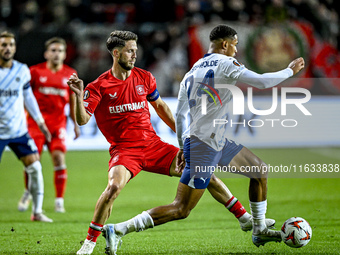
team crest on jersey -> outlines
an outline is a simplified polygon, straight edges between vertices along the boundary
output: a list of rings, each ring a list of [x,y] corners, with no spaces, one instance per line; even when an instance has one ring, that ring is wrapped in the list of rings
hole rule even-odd
[[[117,155],[112,159],[112,163],[116,163],[119,159],[119,155]]]
[[[41,83],[46,83],[47,79],[47,77],[41,76],[40,75],[39,80]]]
[[[144,85],[136,85],[136,89],[138,94],[140,95],[144,95],[145,94]]]
[[[85,91],[84,92],[84,98],[83,99],[85,100],[89,98],[90,94],[91,93],[87,90]]]

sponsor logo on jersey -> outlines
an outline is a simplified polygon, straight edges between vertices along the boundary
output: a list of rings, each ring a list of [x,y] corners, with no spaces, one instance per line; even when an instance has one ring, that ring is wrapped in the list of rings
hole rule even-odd
[[[39,79],[40,82],[42,83],[46,83],[47,79],[48,78],[44,76],[40,76]]]
[[[19,90],[6,90],[0,89],[0,96],[6,97],[17,96],[19,95]]]
[[[141,101],[143,102],[137,102],[120,105],[113,106],[109,107],[109,112],[112,113],[121,113],[138,110],[140,109],[144,109],[145,107],[145,101]]]
[[[55,95],[63,97],[66,96],[67,91],[64,89],[59,89],[51,87],[40,87],[39,90],[40,93],[47,95]]]
[[[85,100],[89,98],[90,94],[90,93],[87,89],[86,91],[85,89],[84,94],[83,100]]]
[[[113,94],[109,94],[110,98],[113,99],[117,98],[117,92],[116,92],[112,95]]]
[[[138,94],[140,95],[144,95],[145,94],[144,85],[136,85],[136,89]]]

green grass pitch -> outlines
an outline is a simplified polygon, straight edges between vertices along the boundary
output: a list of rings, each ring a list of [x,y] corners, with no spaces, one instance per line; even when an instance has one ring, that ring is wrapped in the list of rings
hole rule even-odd
[[[221,205],[214,201],[207,192],[187,219],[173,222],[139,233],[133,233],[124,237],[122,247],[118,250],[118,254],[313,254],[340,254],[340,173],[328,175],[316,176],[309,174],[292,178],[277,178],[292,176],[282,175],[269,179],[268,188],[268,204],[267,217],[276,219],[276,226],[278,230],[285,220],[294,216],[304,217],[309,222],[313,230],[312,239],[307,246],[297,249],[291,248],[282,243],[270,243],[258,248],[252,244],[250,232],[245,233],[240,230],[237,220]],[[54,212],[54,201],[53,172],[50,158],[47,152],[43,153],[42,161],[45,184],[45,193],[44,208],[46,215],[54,219],[54,223],[30,222],[30,211],[24,212],[17,211],[17,203],[23,191],[22,164],[15,158],[14,153],[6,151],[3,155],[0,170],[0,254],[75,254],[85,237],[97,199],[107,184],[107,166],[110,155],[105,151],[71,151],[67,153],[68,181],[65,202],[66,214],[58,214]],[[114,204],[113,212],[108,222],[114,223],[126,220],[149,208],[170,203],[175,195],[178,179],[142,172],[125,187]],[[340,148],[313,148],[311,149],[257,149],[252,150],[267,163],[274,165],[307,164],[340,164]],[[245,178],[224,178],[222,179],[249,212],[249,205],[247,195],[249,181]],[[104,254],[105,242],[100,236],[93,254]]]

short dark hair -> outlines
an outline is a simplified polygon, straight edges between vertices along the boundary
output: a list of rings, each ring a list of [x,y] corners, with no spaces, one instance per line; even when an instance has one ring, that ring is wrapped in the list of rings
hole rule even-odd
[[[65,49],[65,51],[67,46],[66,42],[63,38],[57,37],[53,37],[51,38],[45,42],[45,50],[47,50],[50,45],[54,43],[59,43],[64,45]]]
[[[228,38],[232,39],[237,33],[234,29],[226,25],[218,25],[211,31],[210,36],[210,40],[211,42],[215,40]]]
[[[127,41],[133,40],[137,42],[138,38],[138,37],[135,33],[128,31],[126,31],[116,30],[112,32],[107,40],[106,45],[109,52],[112,53],[112,50],[117,47],[124,47]]]
[[[0,38],[13,38],[15,41],[15,35],[13,33],[6,31],[4,31],[0,33]]]

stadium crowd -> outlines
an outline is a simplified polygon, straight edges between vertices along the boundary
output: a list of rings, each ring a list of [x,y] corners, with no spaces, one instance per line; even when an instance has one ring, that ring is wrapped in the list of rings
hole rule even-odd
[[[139,54],[136,65],[151,71],[158,80],[160,93],[164,96],[177,96],[179,82],[185,73],[200,56],[202,50],[196,50],[201,46],[195,39],[195,32],[198,27],[211,23],[222,23],[222,21],[259,27],[270,24],[284,25],[288,23],[301,22],[308,25],[310,32],[307,36],[311,48],[316,48],[313,54],[311,49],[309,55],[313,56],[309,61],[314,63],[310,67],[310,77],[339,77],[340,56],[339,9],[335,0],[170,0],[163,1],[151,0],[118,0],[114,1],[104,0],[91,1],[87,0],[20,0],[16,1],[2,0],[0,30],[10,30],[15,33],[18,38],[18,46],[16,58],[30,66],[42,61],[43,42],[52,36],[59,36],[65,38],[68,44],[66,63],[75,68],[86,83],[92,81],[101,73],[109,68],[111,60],[102,42],[113,29],[124,29],[136,32],[139,37]],[[318,61],[313,62],[321,53],[324,57]],[[241,61],[248,62],[240,56]],[[314,39],[320,42],[315,44]],[[340,93],[340,88],[335,91]]]

